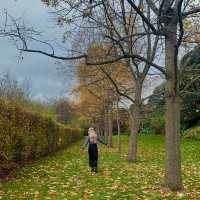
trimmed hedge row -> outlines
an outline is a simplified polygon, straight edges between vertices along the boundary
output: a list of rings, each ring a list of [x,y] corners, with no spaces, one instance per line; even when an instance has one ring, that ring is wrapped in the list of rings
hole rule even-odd
[[[83,135],[83,131],[80,129],[75,129],[64,126],[55,122],[51,118],[46,118],[37,113],[30,112],[13,103],[2,100],[0,100],[0,175],[2,175],[11,169],[19,163],[25,161],[36,159],[40,157],[44,156],[50,153],[66,147],[71,143],[80,139]]]

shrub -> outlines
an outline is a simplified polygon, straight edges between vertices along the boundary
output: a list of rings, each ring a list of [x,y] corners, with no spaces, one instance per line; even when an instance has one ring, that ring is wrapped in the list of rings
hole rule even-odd
[[[156,117],[153,117],[150,122],[150,126],[156,135],[157,134],[164,134],[165,132],[165,120],[164,116],[160,116]]]
[[[200,126],[198,126],[191,128],[186,130],[186,131],[183,132],[183,137],[186,138],[200,140]]]
[[[67,127],[56,122],[51,118],[44,117],[39,114],[28,111],[13,103],[4,100],[0,100],[0,175],[6,171],[10,169],[17,164],[31,159],[36,159],[42,156],[44,156],[50,153],[68,146],[68,144],[80,139],[83,135],[82,129]]]
[[[145,118],[142,123],[142,125],[141,132],[147,134],[152,134],[150,133],[157,134],[164,134],[165,132],[165,120],[164,116],[158,116],[150,118]]]

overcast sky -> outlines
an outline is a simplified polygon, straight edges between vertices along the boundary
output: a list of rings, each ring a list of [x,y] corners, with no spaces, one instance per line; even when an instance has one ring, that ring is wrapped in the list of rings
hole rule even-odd
[[[60,67],[56,64],[56,60],[47,57],[42,55],[26,53],[24,57],[23,61],[18,62],[19,52],[15,48],[13,44],[4,38],[0,38],[0,76],[8,72],[12,75],[16,77],[17,80],[22,80],[25,78],[31,79],[33,94],[35,98],[43,98],[47,96],[49,97],[62,95],[66,95],[70,88],[73,84],[73,80],[69,80],[64,83],[62,78],[58,73],[57,68]],[[14,17],[19,17],[23,16],[25,23],[38,29],[44,31],[45,39],[52,39],[61,38],[62,34],[62,29],[58,27],[52,18],[53,18],[48,9],[42,4],[40,0],[0,0],[1,22],[3,21],[2,16],[3,9],[7,9]],[[40,48],[40,46],[37,47]]]

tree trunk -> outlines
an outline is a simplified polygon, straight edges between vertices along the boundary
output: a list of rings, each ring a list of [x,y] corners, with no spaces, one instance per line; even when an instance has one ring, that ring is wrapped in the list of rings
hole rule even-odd
[[[136,83],[135,86],[135,102],[132,106],[131,111],[132,118],[131,123],[131,133],[130,137],[129,146],[128,160],[131,161],[135,161],[137,156],[137,136],[139,131],[141,120],[141,91],[142,89],[139,83]]]
[[[176,41],[177,37],[176,33],[177,31],[177,27],[176,23],[169,25],[168,28],[168,33],[165,40],[165,45],[166,57],[165,59],[167,74],[168,75],[166,83],[166,112],[165,116],[166,118],[165,135],[166,139],[165,148],[166,152],[165,161],[165,182],[166,186],[172,190],[176,191],[182,189],[181,168],[181,164],[180,141],[180,137],[179,133],[180,127],[180,105],[179,90],[178,71],[176,63],[176,58],[177,54],[176,49]]]
[[[109,128],[108,121],[108,110],[106,106],[105,107],[105,114],[104,118],[105,116],[104,121],[104,126],[105,124],[104,129],[104,134],[105,142],[107,145],[108,141],[108,134],[109,130],[108,126]]]
[[[116,115],[117,123],[118,137],[118,152],[121,152],[121,133],[120,126],[119,111],[119,100],[117,100],[117,101],[116,105],[117,103],[116,108],[117,106]]]
[[[113,140],[112,142],[113,136],[113,123],[112,116],[112,112],[111,108],[109,108],[108,113],[108,142],[107,146],[109,147],[113,147]]]

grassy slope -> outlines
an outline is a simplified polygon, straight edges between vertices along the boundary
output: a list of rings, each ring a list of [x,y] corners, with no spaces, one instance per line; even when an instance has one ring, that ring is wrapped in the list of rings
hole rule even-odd
[[[115,149],[109,150],[100,145],[100,171],[98,175],[93,175],[88,171],[87,162],[87,152],[80,151],[80,143],[76,143],[66,150],[57,153],[28,166],[18,173],[16,180],[5,182],[0,185],[0,199],[54,199],[58,200],[63,199],[68,200],[85,199],[94,199],[98,200],[109,199],[117,200],[134,199],[153,199],[157,200],[162,199],[200,199],[200,142],[186,140],[182,142],[183,162],[183,179],[185,190],[180,193],[176,193],[168,192],[162,188],[164,170],[164,139],[160,136],[140,136],[139,141],[139,155],[137,163],[130,163],[126,161],[128,141],[128,137],[123,137],[123,152],[119,155]]]

